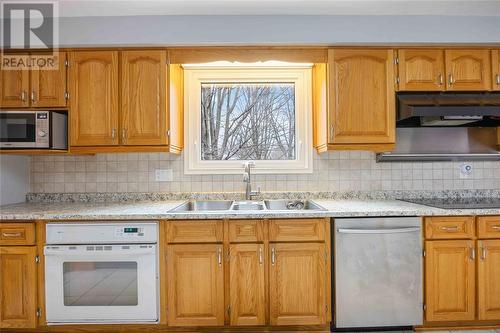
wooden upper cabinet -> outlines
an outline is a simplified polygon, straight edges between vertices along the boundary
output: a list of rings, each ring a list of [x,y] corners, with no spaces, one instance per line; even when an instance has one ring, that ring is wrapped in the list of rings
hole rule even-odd
[[[475,50],[466,50],[455,49],[451,50],[445,50],[445,60],[447,75],[447,90],[460,91],[491,90],[491,73],[490,50],[483,50],[479,49]]]
[[[495,90],[500,90],[500,50],[493,50],[492,53],[492,89]],[[499,143],[500,145],[500,141],[499,139]],[[500,138],[500,133],[499,136]]]
[[[71,146],[87,146],[114,145],[118,144],[118,51],[76,51],[69,54],[69,68],[70,104]]]
[[[169,245],[167,249],[167,282],[168,290],[167,295],[168,316],[167,321],[169,326],[224,326],[224,261],[222,257],[222,245],[212,244],[190,244],[188,245]]]
[[[32,246],[9,246],[4,247],[0,247],[0,328],[36,328],[36,282],[36,265],[35,261],[36,247]]]
[[[451,321],[474,320],[475,316],[475,252],[474,242],[470,240],[441,240],[437,241],[426,241],[426,298],[426,321]]]
[[[230,247],[230,281],[229,290],[230,294],[229,298],[230,304],[230,325],[234,326],[253,325],[265,325],[266,302],[265,295],[266,290],[265,279],[265,253],[263,244],[232,244]]]
[[[66,91],[66,52],[59,52],[56,57],[56,63],[57,69],[51,70],[37,70],[35,69],[30,71],[31,77],[31,90],[30,94],[31,104],[32,107],[66,107],[66,101],[65,95]]]
[[[29,100],[29,70],[8,70],[0,69],[0,107],[28,107],[30,103]]]
[[[279,243],[270,245],[270,284],[269,288],[270,306],[270,325],[321,325],[326,324],[326,313],[327,309],[326,296],[326,280],[325,243]]]
[[[166,50],[141,50],[139,51],[125,51],[121,53],[121,145],[168,145],[167,128],[167,63]]]
[[[373,49],[369,50],[349,49],[330,49],[328,53],[329,89],[329,144],[382,144],[395,142],[395,96],[394,49]]]
[[[482,240],[478,242],[479,263],[478,264],[478,307],[479,311],[478,316],[480,320],[500,320],[500,240]]]
[[[444,51],[431,49],[398,49],[399,69],[399,90],[404,91],[436,91],[445,90],[445,74]]]

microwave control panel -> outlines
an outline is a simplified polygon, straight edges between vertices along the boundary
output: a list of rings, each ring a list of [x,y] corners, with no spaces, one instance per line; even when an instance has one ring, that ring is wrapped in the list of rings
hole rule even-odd
[[[36,145],[38,147],[49,147],[49,112],[47,111],[37,111],[36,114],[36,125],[35,129]]]
[[[117,227],[115,230],[115,237],[123,239],[127,239],[136,238],[134,239],[142,238],[145,236],[145,232],[143,227],[125,226],[123,227]]]

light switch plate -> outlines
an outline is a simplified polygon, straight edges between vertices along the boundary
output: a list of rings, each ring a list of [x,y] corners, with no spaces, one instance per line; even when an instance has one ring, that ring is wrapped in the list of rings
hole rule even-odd
[[[172,169],[155,169],[155,181],[162,182],[171,182],[173,179],[173,174]]]

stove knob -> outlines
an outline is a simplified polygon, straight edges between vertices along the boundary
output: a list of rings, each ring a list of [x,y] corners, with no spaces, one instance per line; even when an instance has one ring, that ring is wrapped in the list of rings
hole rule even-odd
[[[41,137],[45,137],[47,135],[46,131],[42,130],[38,131],[38,136]]]

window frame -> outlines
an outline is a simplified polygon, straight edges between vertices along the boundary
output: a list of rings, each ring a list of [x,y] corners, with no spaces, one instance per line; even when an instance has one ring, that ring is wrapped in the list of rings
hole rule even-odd
[[[295,128],[296,156],[295,160],[250,160],[255,163],[252,172],[262,174],[313,173],[312,124],[312,64],[289,64],[285,65],[256,65],[228,66],[184,65],[184,87],[185,133],[186,149],[184,155],[184,174],[240,174],[246,160],[201,160],[201,85],[208,83],[260,83],[264,82],[277,83],[293,83],[295,87]]]

